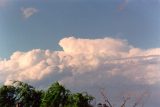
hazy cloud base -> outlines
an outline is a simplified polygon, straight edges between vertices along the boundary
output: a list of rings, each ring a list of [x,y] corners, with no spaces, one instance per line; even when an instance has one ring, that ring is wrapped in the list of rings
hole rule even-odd
[[[59,44],[63,49],[63,51],[57,51],[36,49],[26,52],[14,52],[10,59],[6,60],[0,60],[0,82],[7,84],[11,80],[18,80],[28,82],[36,86],[41,87],[45,87],[54,81],[58,81],[72,89],[82,90],[80,89],[88,90],[93,93],[101,88],[105,88],[111,90],[111,93],[114,92],[133,91],[133,92],[138,90],[141,91],[144,89],[149,89],[153,90],[158,93],[157,89],[159,89],[158,85],[160,84],[160,48],[156,48],[145,50],[135,47],[129,44],[126,40],[111,38],[106,37],[102,39],[83,39],[71,37],[67,37],[69,38],[64,38],[60,40]],[[160,97],[160,96],[156,94],[156,97]]]

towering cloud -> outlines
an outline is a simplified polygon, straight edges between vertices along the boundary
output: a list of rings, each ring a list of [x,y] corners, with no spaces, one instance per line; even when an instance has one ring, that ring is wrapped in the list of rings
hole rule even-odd
[[[119,90],[123,89],[122,85],[128,86],[128,89],[132,84],[132,87],[143,85],[144,86],[155,86],[160,83],[160,48],[151,49],[145,50],[139,48],[135,48],[134,46],[128,44],[126,40],[110,38],[98,39],[83,39],[71,37],[67,38],[60,40],[59,44],[63,49],[63,51],[57,51],[36,49],[26,52],[21,52],[17,51],[7,60],[0,60],[0,82],[3,82],[7,84],[10,80],[17,80],[29,82],[35,85],[39,86],[44,87],[54,81],[59,81],[64,84],[65,84],[71,88],[79,87],[77,88],[81,89],[86,88],[91,90],[97,87],[119,87]]]

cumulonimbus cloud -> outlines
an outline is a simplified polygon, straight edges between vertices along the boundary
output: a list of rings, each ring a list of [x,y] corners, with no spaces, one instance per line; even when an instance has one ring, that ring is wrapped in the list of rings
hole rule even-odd
[[[155,85],[160,83],[160,48],[156,48],[144,50],[144,49],[137,48],[129,44],[126,40],[110,38],[107,37],[102,39],[85,39],[70,37],[66,38],[60,39],[59,45],[64,49],[61,51],[57,51],[36,49],[26,52],[19,52],[21,51],[14,52],[8,60],[0,60],[0,82],[7,83],[11,80],[18,80],[32,83],[39,86],[44,86],[53,82],[54,81],[58,81],[70,87],[75,87],[82,88],[87,87],[92,89],[94,87],[108,86],[112,86],[115,84],[116,87],[121,86],[123,83],[128,85],[133,84],[150,86],[151,85]]]
[[[27,7],[29,8],[21,8],[21,10],[23,17],[27,19],[28,18],[32,16],[33,15],[39,11],[37,9],[32,7]]]

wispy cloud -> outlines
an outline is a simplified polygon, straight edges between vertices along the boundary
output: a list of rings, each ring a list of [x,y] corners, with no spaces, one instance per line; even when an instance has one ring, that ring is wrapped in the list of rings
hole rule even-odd
[[[23,17],[27,19],[27,18],[31,18],[30,17],[38,12],[38,9],[31,7],[27,8],[21,8],[21,10]]]

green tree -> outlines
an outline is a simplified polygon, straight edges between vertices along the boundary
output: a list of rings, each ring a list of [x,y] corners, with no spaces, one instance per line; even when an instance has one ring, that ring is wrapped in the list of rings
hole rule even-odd
[[[63,107],[68,103],[67,100],[68,102],[68,97],[70,93],[70,91],[64,88],[65,87],[61,85],[57,82],[53,84],[49,87],[49,88],[45,93],[42,99],[42,102],[41,107]]]
[[[57,82],[52,84],[45,92],[40,90],[37,90],[32,86],[26,83],[19,81],[13,81],[12,85],[7,85],[9,86],[2,85],[4,86],[0,87],[0,107],[14,107],[18,104],[19,104],[23,107],[61,107],[92,107],[90,102],[93,100],[93,97],[88,95],[87,93],[75,93],[73,94],[67,89],[63,86],[61,85]]]
[[[91,105],[91,101],[95,98],[89,95],[85,92],[86,93],[76,93],[72,94],[67,98],[69,98],[68,100],[69,104],[65,107],[94,107]]]
[[[15,87],[9,85],[9,86],[2,85],[4,86],[0,87],[0,107],[15,107],[16,103],[16,91]]]
[[[65,87],[61,85],[57,82],[55,83],[53,83],[45,93],[42,99],[42,102],[41,107],[92,107],[90,103],[93,99],[93,97],[88,95],[87,93],[79,93],[71,94],[71,92],[67,89],[65,89]]]
[[[34,87],[26,83],[18,81],[14,81],[13,84],[16,90],[16,95],[17,103],[23,104],[21,105],[24,107],[39,107],[41,102],[41,97],[43,93],[43,91],[36,90]]]

